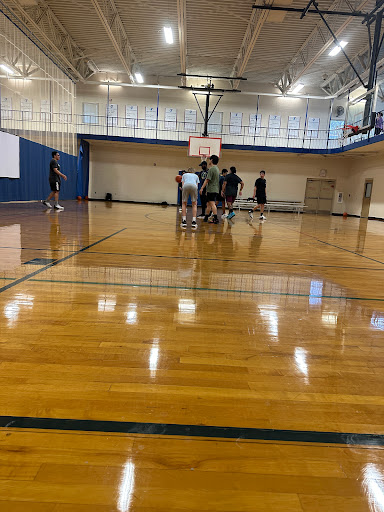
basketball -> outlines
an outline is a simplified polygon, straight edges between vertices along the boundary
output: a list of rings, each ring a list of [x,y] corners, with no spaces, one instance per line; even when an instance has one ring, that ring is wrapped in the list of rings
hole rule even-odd
[[[177,183],[181,183],[182,179],[182,176],[178,175],[175,177],[175,180]]]

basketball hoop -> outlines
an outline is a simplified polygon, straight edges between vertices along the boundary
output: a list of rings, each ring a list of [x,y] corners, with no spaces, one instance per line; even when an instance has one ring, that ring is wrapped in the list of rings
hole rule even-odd
[[[202,158],[200,160],[206,160],[210,156],[214,154],[220,157],[221,155],[221,138],[204,137],[200,137],[190,136],[189,141],[189,145],[188,156],[193,156]]]

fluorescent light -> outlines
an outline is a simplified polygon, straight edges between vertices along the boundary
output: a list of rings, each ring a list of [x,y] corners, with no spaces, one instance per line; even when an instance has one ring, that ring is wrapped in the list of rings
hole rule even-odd
[[[15,73],[12,69],[7,66],[3,64],[0,64],[0,67],[7,73],[11,75],[14,75]]]
[[[297,94],[304,86],[304,84],[300,83],[298,84],[297,84],[295,88],[292,90],[288,92],[291,94]]]
[[[341,48],[343,48],[349,43],[345,41],[340,41],[339,45],[337,45],[329,52],[329,56],[336,56],[341,50]]]
[[[137,82],[139,83],[143,83],[144,81],[143,77],[141,73],[137,72],[136,74],[135,72],[135,77]]]
[[[166,43],[171,44],[173,44],[174,40],[173,39],[173,35],[172,28],[170,27],[164,27],[164,31],[166,42]]]

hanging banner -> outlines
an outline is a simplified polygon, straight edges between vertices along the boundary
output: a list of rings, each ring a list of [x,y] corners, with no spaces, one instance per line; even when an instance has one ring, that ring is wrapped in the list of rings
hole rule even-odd
[[[40,106],[41,120],[42,121],[47,122],[45,121],[50,121],[51,113],[51,104],[49,100],[41,100]]]
[[[118,122],[118,105],[116,104],[110,103],[110,104],[106,106],[107,125],[110,126],[117,126]]]
[[[235,112],[231,112],[230,115],[230,134],[241,134],[242,126],[242,120],[243,114],[241,113]]]
[[[177,109],[175,108],[166,108],[165,111],[165,121],[164,126],[166,130],[176,130],[177,124]]]
[[[259,135],[261,130],[261,123],[262,115],[260,114],[250,114],[249,119],[249,135]]]
[[[156,129],[157,111],[158,110],[154,107],[146,107],[145,110],[145,125],[146,129]]]
[[[288,138],[297,138],[299,137],[300,123],[300,116],[289,116],[288,119]]]
[[[72,106],[71,102],[63,101],[65,102],[60,102],[59,107],[59,121],[62,122],[67,122],[65,123],[71,122]]]
[[[184,126],[185,131],[196,131],[196,129],[197,111],[192,109],[187,109],[185,110],[184,121],[185,125]]]
[[[320,118],[317,118],[309,117],[307,123],[307,137],[310,138],[318,138],[319,134],[319,130]]]
[[[20,101],[20,108],[22,115],[22,120],[32,120],[32,115],[33,107],[32,100],[31,100],[27,98],[21,98]]]
[[[272,137],[275,136],[279,136],[280,132],[281,116],[277,115],[270,115],[269,117],[268,132],[268,136]]]
[[[13,119],[12,104],[12,98],[6,97],[2,97],[1,100],[1,116],[3,120],[8,120]]]
[[[138,123],[138,106],[132,105],[126,105],[126,126],[132,128],[137,127]]]

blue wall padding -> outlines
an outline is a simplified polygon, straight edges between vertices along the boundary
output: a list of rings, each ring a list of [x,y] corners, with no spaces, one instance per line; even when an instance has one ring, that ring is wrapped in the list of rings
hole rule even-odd
[[[0,202],[9,201],[21,201],[45,199],[50,194],[50,189],[48,180],[49,172],[49,164],[52,157],[51,153],[53,149],[37,143],[20,138],[20,179],[0,178]],[[76,156],[70,155],[59,150],[61,171],[69,177],[67,181],[62,180],[62,187],[60,193],[60,199],[76,199],[77,173],[77,160]]]

